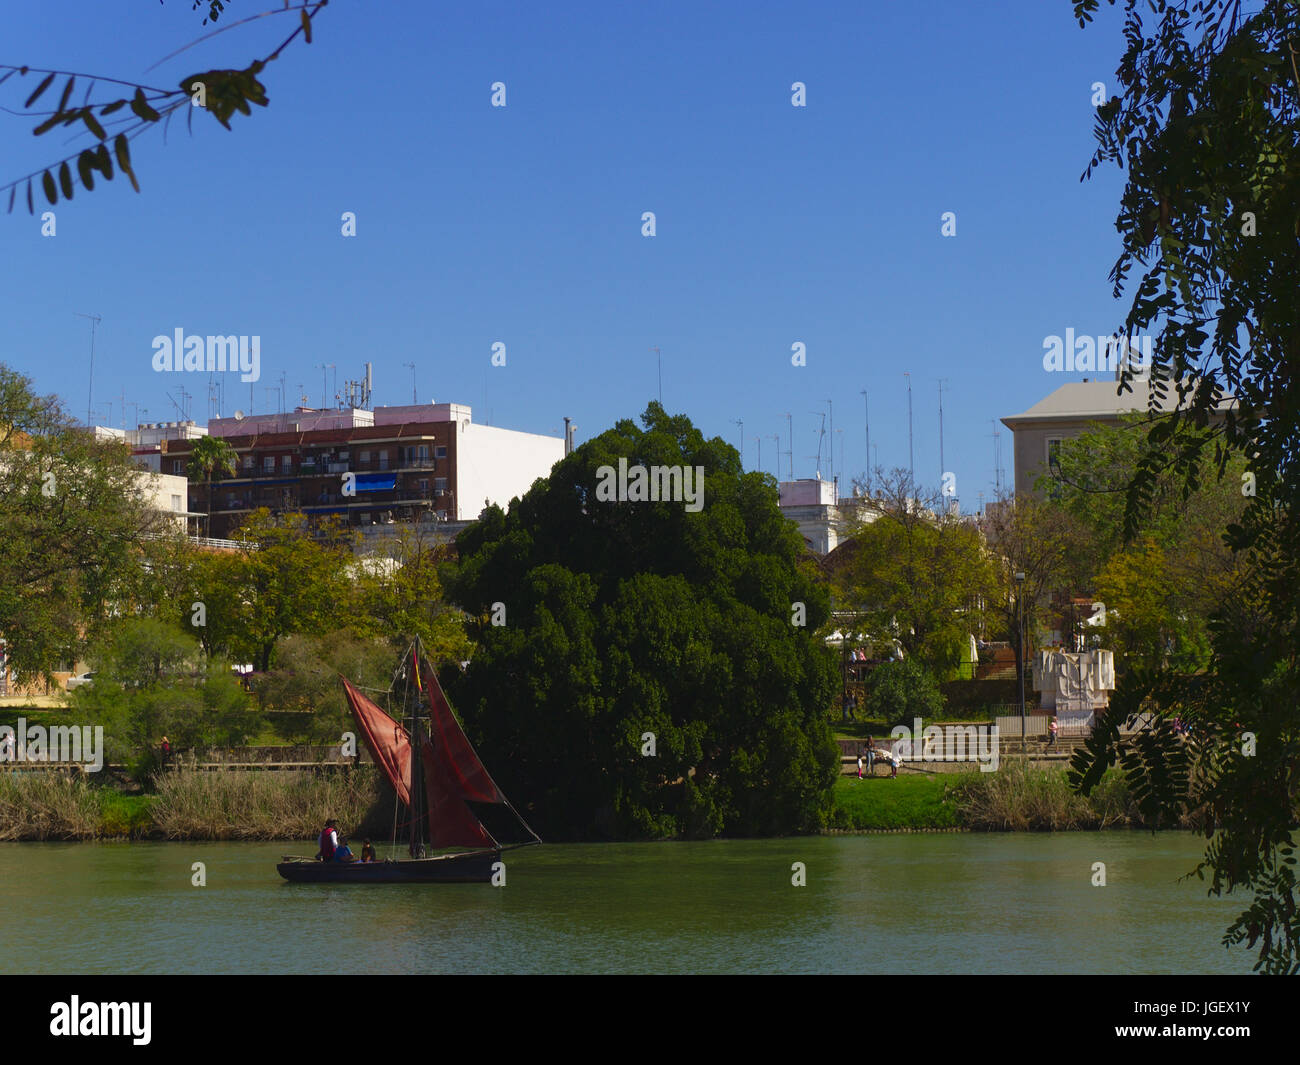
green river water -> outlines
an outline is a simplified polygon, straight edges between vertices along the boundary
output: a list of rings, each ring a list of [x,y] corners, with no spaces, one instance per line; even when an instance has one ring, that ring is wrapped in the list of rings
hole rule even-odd
[[[292,885],[281,880],[273,867],[282,853],[311,853],[307,843],[0,844],[0,906],[4,914],[0,969],[4,973],[706,973],[1248,973],[1254,952],[1221,946],[1221,933],[1247,900],[1207,898],[1201,881],[1178,879],[1191,870],[1204,842],[1189,834],[1114,831],[1049,834],[938,834],[845,836],[665,844],[549,845],[507,853],[506,885]],[[1093,862],[1105,862],[1107,886],[1092,886]],[[192,886],[193,862],[205,863],[207,886]],[[807,886],[791,885],[794,862],[805,863]]]

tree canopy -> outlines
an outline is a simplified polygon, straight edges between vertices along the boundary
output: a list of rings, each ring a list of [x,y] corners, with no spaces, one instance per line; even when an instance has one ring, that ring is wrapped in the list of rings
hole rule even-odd
[[[977,528],[948,507],[940,492],[921,492],[904,470],[877,476],[873,495],[864,498],[864,516],[850,528],[842,562],[834,568],[838,603],[855,611],[869,632],[899,641],[907,657],[916,657],[940,678],[953,675],[976,623],[974,616],[982,597],[988,593],[994,573]]]
[[[49,678],[59,662],[72,660],[84,648],[86,629],[109,615],[119,597],[139,573],[141,557],[137,545],[163,530],[163,519],[149,509],[128,451],[120,442],[99,440],[67,416],[54,396],[37,396],[29,379],[0,364],[0,550],[0,637],[5,638],[8,666],[21,679]]]
[[[476,743],[508,793],[530,808],[530,820],[553,838],[782,833],[814,829],[825,821],[838,760],[825,714],[837,687],[834,657],[813,635],[830,610],[796,529],[781,515],[771,477],[743,472],[735,449],[651,402],[639,427],[628,419],[578,448],[505,513],[495,507],[457,539],[460,561],[448,571],[448,593],[473,617],[477,648],[466,674],[452,678],[452,695]],[[621,460],[632,466],[702,469],[703,505],[697,510],[675,501],[606,501],[600,485]]]

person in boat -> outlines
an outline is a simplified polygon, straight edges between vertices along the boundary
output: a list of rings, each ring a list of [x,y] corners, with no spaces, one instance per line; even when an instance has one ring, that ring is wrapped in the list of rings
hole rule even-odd
[[[319,850],[316,856],[319,860],[329,861],[334,858],[339,841],[336,825],[336,819],[327,819],[326,825],[319,835]]]
[[[351,851],[346,838],[340,839],[339,844],[334,853],[333,861],[344,863],[353,863],[358,861]]]
[[[377,861],[376,853],[372,844],[371,840],[367,838],[364,841],[360,859],[362,863],[372,863]]]

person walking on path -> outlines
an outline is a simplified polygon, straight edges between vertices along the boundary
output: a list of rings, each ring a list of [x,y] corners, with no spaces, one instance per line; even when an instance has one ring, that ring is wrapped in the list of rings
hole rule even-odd
[[[1049,736],[1048,747],[1054,747],[1056,743],[1058,732],[1058,722],[1057,718],[1054,714],[1049,723]]]

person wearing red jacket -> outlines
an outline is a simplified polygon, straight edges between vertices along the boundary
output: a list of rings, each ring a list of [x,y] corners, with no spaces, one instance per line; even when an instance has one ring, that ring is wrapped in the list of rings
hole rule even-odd
[[[336,820],[331,818],[327,820],[325,827],[319,835],[319,840],[320,849],[316,857],[321,860],[331,861],[338,846],[338,836],[336,826]]]

